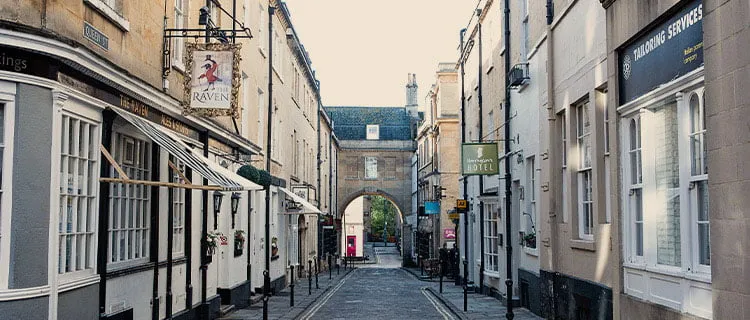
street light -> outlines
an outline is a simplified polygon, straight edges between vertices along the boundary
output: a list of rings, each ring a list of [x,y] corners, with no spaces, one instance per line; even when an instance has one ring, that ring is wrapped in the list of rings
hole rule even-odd
[[[217,190],[213,194],[214,203],[213,201],[214,209],[214,229],[218,229],[218,213],[220,212],[223,195],[223,193],[222,193]]]
[[[237,192],[233,192],[231,196],[231,202],[232,222],[232,227],[234,230],[235,226],[235,216],[238,210],[239,202],[241,198],[241,194]]]

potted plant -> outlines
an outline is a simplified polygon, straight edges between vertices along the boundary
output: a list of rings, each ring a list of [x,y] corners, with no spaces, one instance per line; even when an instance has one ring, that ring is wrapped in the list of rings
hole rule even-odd
[[[208,255],[212,255],[214,254],[216,249],[220,243],[220,240],[223,235],[221,232],[216,231],[212,231],[207,234],[206,240]]]
[[[245,231],[243,230],[235,230],[234,237],[234,257],[242,255],[245,241],[246,240],[245,235]]]
[[[532,232],[523,236],[524,244],[526,247],[534,249],[535,247],[536,249],[536,233],[532,231]]]

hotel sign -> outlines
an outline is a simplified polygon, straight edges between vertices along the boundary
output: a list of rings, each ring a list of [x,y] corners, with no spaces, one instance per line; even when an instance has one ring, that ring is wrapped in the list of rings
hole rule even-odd
[[[660,24],[628,45],[619,50],[619,68],[620,104],[625,104],[654,89],[663,84],[685,75],[703,65],[703,31],[702,27],[703,11],[702,0],[693,0],[683,8]]]
[[[209,44],[188,43],[186,47],[186,64],[187,74],[184,78],[185,98],[183,102],[183,113],[209,117],[224,116],[239,117],[238,106],[238,96],[240,81],[239,65],[240,61],[240,44],[207,43]]]
[[[494,175],[499,173],[498,158],[498,147],[496,143],[463,143],[461,155],[462,163],[462,175]]]

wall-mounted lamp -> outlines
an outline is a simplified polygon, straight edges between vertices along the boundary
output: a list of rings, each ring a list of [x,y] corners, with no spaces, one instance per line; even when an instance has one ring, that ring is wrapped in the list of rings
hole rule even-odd
[[[222,193],[217,190],[218,191],[215,191],[213,195],[214,203],[213,201],[214,211],[214,229],[218,229],[218,213],[220,212],[223,195],[223,193]]]
[[[241,194],[237,192],[233,192],[231,196],[231,202],[232,222],[232,227],[234,230],[235,226],[235,216],[238,210],[239,202],[241,198]]]

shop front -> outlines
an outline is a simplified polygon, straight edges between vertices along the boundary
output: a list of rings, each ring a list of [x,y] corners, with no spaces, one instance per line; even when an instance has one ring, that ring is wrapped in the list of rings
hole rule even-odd
[[[220,302],[219,287],[234,288],[245,285],[250,288],[244,273],[224,272],[239,275],[219,280],[215,273],[245,267],[244,255],[223,259],[206,239],[208,232],[232,236],[247,225],[252,193],[262,188],[217,163],[225,159],[230,162],[241,160],[239,155],[257,152],[241,138],[229,135],[204,120],[182,117],[174,99],[115,70],[107,63],[85,52],[60,43],[2,33],[0,51],[0,196],[0,307],[10,318],[25,318],[31,310],[51,318],[72,319],[114,318],[133,319],[195,316],[200,311],[217,315]],[[215,145],[221,145],[233,152],[222,150]],[[224,241],[216,243],[220,252]]]

